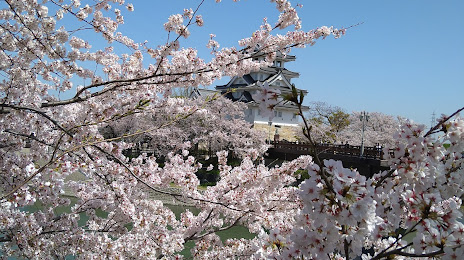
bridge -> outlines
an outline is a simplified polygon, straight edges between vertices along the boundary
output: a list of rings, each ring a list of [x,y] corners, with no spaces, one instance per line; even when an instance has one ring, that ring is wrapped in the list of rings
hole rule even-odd
[[[362,174],[369,177],[382,170],[387,170],[388,168],[386,162],[383,158],[384,154],[380,147],[364,147],[363,155],[361,157],[361,146],[328,144],[317,144],[316,147],[308,143],[303,143],[280,141],[271,141],[271,147],[268,151],[268,158],[287,160],[291,160],[296,158],[301,155],[313,155],[317,154],[320,159],[329,159],[340,160],[345,168],[356,168]]]
[[[268,149],[266,159],[270,162],[276,163],[295,159],[301,155],[313,155],[317,154],[320,159],[332,159],[342,161],[343,166],[347,168],[355,168],[362,174],[368,177],[382,170],[388,170],[386,162],[383,158],[384,155],[382,149],[378,147],[364,147],[363,156],[360,156],[361,152],[361,146],[351,145],[319,144],[315,147],[308,143],[280,141],[271,141],[271,147]],[[145,153],[149,155],[153,154],[153,148],[147,144],[143,144],[124,151],[125,156],[136,157],[142,153]],[[200,154],[214,156],[214,155],[211,151],[201,150],[194,153],[198,155]]]

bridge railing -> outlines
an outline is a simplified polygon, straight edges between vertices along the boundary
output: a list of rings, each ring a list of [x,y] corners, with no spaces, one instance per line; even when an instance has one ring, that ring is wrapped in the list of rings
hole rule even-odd
[[[276,149],[282,152],[304,154],[309,154],[313,153],[322,154],[334,154],[351,156],[355,156],[359,157],[361,153],[361,146],[328,144],[318,144],[314,147],[308,143],[295,142],[277,141],[272,141],[271,144]],[[367,146],[369,147],[364,147],[363,157],[367,158],[378,159],[383,159],[383,153],[382,148],[376,147],[371,147]]]

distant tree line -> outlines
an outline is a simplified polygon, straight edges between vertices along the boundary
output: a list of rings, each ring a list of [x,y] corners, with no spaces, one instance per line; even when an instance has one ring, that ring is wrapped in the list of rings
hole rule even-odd
[[[337,106],[333,106],[325,102],[317,101],[311,103],[309,111],[305,116],[310,124],[313,137],[315,141],[322,143],[332,143],[337,144],[346,143],[356,145],[361,144],[362,134],[362,128],[361,111],[355,111],[351,113],[347,113],[343,108]],[[398,128],[400,124],[404,123],[408,120],[402,117],[389,115],[379,112],[368,112],[368,117],[365,122],[364,143],[367,146],[374,146],[378,144],[383,146],[394,144],[394,139],[393,135]],[[305,140],[301,130],[296,137],[301,140]]]

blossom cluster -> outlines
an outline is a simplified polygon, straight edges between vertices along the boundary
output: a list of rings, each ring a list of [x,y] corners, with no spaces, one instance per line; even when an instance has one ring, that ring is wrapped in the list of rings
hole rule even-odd
[[[437,140],[433,140],[424,133],[424,127],[410,124],[406,124],[398,131],[394,153],[389,154],[390,170],[381,172],[368,179],[351,169],[344,168],[340,162],[330,160],[325,162],[322,168],[317,165],[310,165],[308,169],[310,177],[301,184],[299,194],[304,206],[298,214],[296,227],[291,230],[284,239],[286,247],[282,254],[286,258],[306,256],[315,259],[332,259],[331,252],[344,252],[343,257],[360,256],[364,259],[381,259],[396,255],[403,255],[405,259],[417,257],[443,257],[443,259],[456,259],[462,256],[463,245],[462,202],[464,178],[462,147],[464,119],[458,118],[445,124],[446,133]]]
[[[252,98],[257,102],[258,102],[260,111],[262,116],[265,117],[269,117],[270,122],[274,116],[274,108],[278,103],[282,101],[283,100],[279,97],[281,93],[279,89],[271,88],[269,86],[268,82],[260,83],[262,82],[257,82],[257,85],[260,87],[260,91],[256,93],[252,94]]]

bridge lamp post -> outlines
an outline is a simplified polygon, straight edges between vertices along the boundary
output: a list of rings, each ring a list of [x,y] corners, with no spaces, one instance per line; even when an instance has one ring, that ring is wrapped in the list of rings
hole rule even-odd
[[[271,142],[271,131],[272,121],[269,121],[268,124],[269,128],[268,135],[269,141],[269,145]]]
[[[367,112],[363,111],[359,117],[362,123],[362,133],[361,146],[360,155],[362,158],[364,151],[364,135],[366,122],[368,121],[369,117]]]

